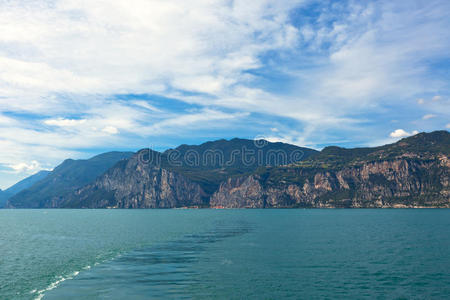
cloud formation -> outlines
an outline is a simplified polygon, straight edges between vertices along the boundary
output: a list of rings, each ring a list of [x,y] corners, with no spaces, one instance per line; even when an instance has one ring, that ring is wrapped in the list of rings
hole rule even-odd
[[[374,140],[385,139],[389,132],[396,138],[410,134],[413,129],[430,130],[446,127],[450,114],[448,68],[450,33],[449,2],[442,0],[402,2],[382,1],[335,1],[286,0],[274,1],[214,0],[208,1],[152,0],[106,1],[70,0],[0,1],[0,165],[11,171],[13,166],[31,166],[35,160],[43,167],[53,166],[68,157],[86,157],[105,149],[137,149],[150,143],[163,147],[224,137],[250,137],[258,135],[318,148],[328,143],[338,143],[344,146],[365,145]],[[4,177],[0,176],[5,187],[21,177]],[[391,128],[393,118],[406,130]]]
[[[14,164],[10,165],[9,167],[17,173],[24,172],[28,174],[32,174],[38,171],[42,168],[38,161],[31,161],[31,163],[29,164],[24,163]]]
[[[420,133],[416,130],[415,130],[410,133],[405,131],[406,130],[400,129],[396,129],[396,130],[390,133],[390,137],[395,138],[401,138],[406,137]]]
[[[432,114],[427,114],[422,117],[423,120],[428,120],[436,117],[436,115]]]
[[[64,127],[68,127],[80,125],[85,123],[86,121],[86,119],[79,119],[81,120],[73,119],[69,119],[59,118],[57,119],[49,119],[44,121],[44,124],[54,126]]]

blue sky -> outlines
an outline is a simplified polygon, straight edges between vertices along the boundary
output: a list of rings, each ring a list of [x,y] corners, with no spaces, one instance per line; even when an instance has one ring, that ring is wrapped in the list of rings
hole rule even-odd
[[[110,150],[135,150],[148,146],[161,150],[185,143],[195,144],[214,139],[239,137],[244,138],[264,137],[272,141],[282,141],[318,149],[330,144],[348,147],[381,145],[418,132],[450,128],[450,1],[305,1],[159,0],[100,1],[82,0],[26,1],[0,1],[0,188],[5,188],[19,180],[42,169],[51,169],[66,158],[84,158]]]

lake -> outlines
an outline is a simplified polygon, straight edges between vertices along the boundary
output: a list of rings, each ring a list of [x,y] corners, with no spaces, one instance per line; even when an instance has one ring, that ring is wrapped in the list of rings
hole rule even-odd
[[[450,297],[450,209],[273,209],[233,210],[194,209],[152,210],[54,210],[0,210],[0,299],[160,299],[164,298],[189,299],[313,299],[336,298],[441,299]]]

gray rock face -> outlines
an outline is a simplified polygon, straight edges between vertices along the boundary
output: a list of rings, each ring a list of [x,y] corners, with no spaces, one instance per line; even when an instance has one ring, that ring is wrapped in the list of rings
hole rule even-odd
[[[436,160],[424,161],[402,159],[369,163],[365,163],[358,166],[346,167],[339,170],[297,170],[286,168],[285,173],[295,170],[302,179],[291,183],[281,180],[274,183],[260,175],[253,175],[245,177],[230,179],[220,185],[219,189],[211,198],[211,206],[228,208],[243,207],[450,207],[449,166],[448,158],[442,157]]]
[[[210,206],[218,208],[261,208],[265,207],[265,200],[266,194],[264,189],[259,180],[259,176],[252,176],[245,177],[231,178],[220,185],[219,190],[211,197]]]
[[[195,207],[204,205],[206,200],[204,192],[199,185],[188,180],[181,175],[156,166],[144,163],[139,161],[139,155],[136,155],[129,160],[120,163],[100,177],[93,183],[78,190],[62,203],[64,207],[103,208],[163,208],[186,207]]]

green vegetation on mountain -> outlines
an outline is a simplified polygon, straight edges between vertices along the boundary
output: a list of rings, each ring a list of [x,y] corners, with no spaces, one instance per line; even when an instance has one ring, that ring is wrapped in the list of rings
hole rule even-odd
[[[449,155],[450,149],[450,134],[446,131],[435,131],[430,133],[420,133],[416,135],[402,139],[395,143],[377,147],[367,148],[360,148],[348,149],[334,146],[326,147],[317,155],[313,156],[298,163],[297,166],[305,168],[313,168],[334,169],[351,165],[356,165],[369,162],[384,161],[401,158],[434,159],[437,154]]]
[[[163,154],[163,167],[167,169],[181,174],[199,184],[207,194],[211,194],[216,191],[220,183],[230,177],[240,176],[252,173],[260,167],[286,165],[301,161],[319,153],[315,150],[279,142],[273,143],[263,140],[252,140],[235,138],[230,140],[225,139],[204,143],[200,145],[182,145],[174,149],[167,150]]]
[[[430,133],[422,133],[401,140],[395,143],[378,147],[349,149],[337,147],[327,147],[318,154],[300,162],[278,167],[261,167],[252,175],[255,180],[231,181],[220,187],[220,192],[213,197],[213,204],[217,206],[229,206],[236,207],[243,203],[249,205],[245,200],[239,201],[239,198],[245,199],[245,194],[253,189],[260,199],[276,198],[280,200],[258,202],[260,206],[269,207],[386,207],[404,206],[445,207],[450,206],[449,170],[450,164],[450,134],[446,131],[438,131]]]

